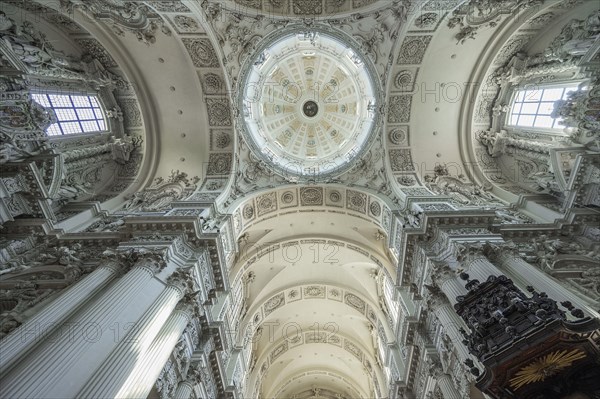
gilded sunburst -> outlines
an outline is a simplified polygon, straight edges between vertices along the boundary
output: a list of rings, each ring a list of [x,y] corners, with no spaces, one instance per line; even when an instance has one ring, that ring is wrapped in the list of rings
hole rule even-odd
[[[574,361],[582,359],[586,357],[585,353],[579,349],[569,350],[556,351],[539,358],[526,366],[521,368],[510,381],[510,386],[514,389],[518,389],[527,384],[543,381],[547,378],[556,374],[566,368],[572,365]]]

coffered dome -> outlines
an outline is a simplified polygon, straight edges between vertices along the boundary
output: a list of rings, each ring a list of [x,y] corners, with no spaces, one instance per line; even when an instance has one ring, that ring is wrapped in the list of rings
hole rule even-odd
[[[377,93],[370,67],[365,59],[342,39],[321,31],[302,32],[292,31],[267,41],[246,68],[242,80],[243,87],[240,105],[243,110],[242,123],[247,140],[259,156],[276,167],[278,171],[302,180],[327,177],[343,171],[346,165],[365,149],[375,128],[377,117],[375,111]]]

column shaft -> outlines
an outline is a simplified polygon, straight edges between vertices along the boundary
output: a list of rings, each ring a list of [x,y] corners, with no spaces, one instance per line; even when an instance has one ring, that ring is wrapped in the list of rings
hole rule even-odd
[[[482,256],[475,259],[469,264],[468,273],[471,279],[477,279],[482,283],[486,281],[490,275],[499,276],[503,274],[500,270],[485,257]]]
[[[86,276],[63,292],[53,301],[27,321],[2,341],[2,354],[0,358],[0,374],[5,374],[17,360],[41,342],[78,310],[88,302],[94,295],[105,287],[118,274],[118,263],[109,263],[100,266],[90,274]]]
[[[464,326],[464,322],[462,320],[449,304],[444,304],[433,310],[453,343],[458,353],[459,359],[461,363],[470,357],[468,350],[462,342],[463,338],[459,330],[460,326]]]
[[[162,369],[167,361],[185,328],[191,319],[191,309],[176,309],[161,329],[157,336],[144,356],[136,363],[135,367],[115,397],[120,398],[146,398],[149,394]]]
[[[97,334],[107,330],[114,319],[124,311],[135,299],[153,276],[153,271],[148,267],[135,267],[112,286],[83,313],[76,316],[69,324],[73,327],[65,334],[61,334],[55,339],[31,353],[29,357],[5,377],[2,386],[2,396],[18,398],[39,398],[57,385],[69,371],[74,360],[93,351],[92,347],[95,341],[89,334]],[[89,328],[93,327],[92,333]]]
[[[143,356],[183,295],[183,287],[168,285],[129,333],[115,348],[78,395],[80,397],[114,397],[135,366],[137,361]]]
[[[444,373],[437,376],[437,383],[443,395],[444,399],[463,399],[455,387],[450,376],[450,375]]]
[[[582,310],[593,317],[600,317],[600,314],[584,300],[562,285],[552,277],[527,262],[518,256],[510,255],[507,254],[500,257],[500,263],[501,267],[506,273],[509,278],[525,286],[532,285],[537,291],[544,292],[552,299],[558,302],[569,301],[577,308]]]
[[[456,304],[457,302],[456,298],[459,296],[463,296],[467,294],[467,291],[464,286],[456,276],[451,278],[447,279],[441,283],[440,288],[452,305]]]
[[[175,399],[188,399],[191,397],[193,390],[193,384],[189,381],[181,381],[178,385],[173,397]]]

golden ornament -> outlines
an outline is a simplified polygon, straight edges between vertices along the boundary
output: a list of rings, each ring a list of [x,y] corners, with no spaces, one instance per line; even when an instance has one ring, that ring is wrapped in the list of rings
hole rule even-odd
[[[571,350],[573,351],[564,350],[551,353],[537,359],[528,365],[521,368],[510,381],[510,386],[514,389],[518,389],[525,385],[536,382],[543,381],[548,377],[555,375],[564,369],[572,365],[574,361],[585,358],[586,354],[582,351],[578,349]]]

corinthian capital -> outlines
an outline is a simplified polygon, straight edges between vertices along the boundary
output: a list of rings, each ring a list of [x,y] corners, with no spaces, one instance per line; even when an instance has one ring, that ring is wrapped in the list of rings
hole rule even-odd
[[[491,261],[498,259],[502,254],[515,254],[516,247],[514,243],[510,241],[505,242],[501,241],[493,241],[483,242],[477,241],[479,242],[463,243],[458,244],[457,249],[457,260],[462,263],[465,268],[468,268],[468,265],[475,260],[485,257]]]
[[[449,265],[445,263],[434,263],[432,268],[431,275],[431,279],[439,288],[445,282],[451,279],[456,277],[455,270],[451,269]]]
[[[166,250],[162,249],[147,249],[143,248],[135,251],[133,253],[136,259],[134,267],[139,267],[143,268],[148,271],[153,275],[158,273],[164,269],[166,265]]]
[[[433,286],[425,285],[427,292],[425,295],[426,307],[434,311],[445,305],[449,303],[446,297],[442,291],[437,287]]]
[[[102,260],[102,266],[110,268],[114,270],[118,273],[125,273],[135,264],[136,258],[133,250],[125,251],[119,251],[111,249],[107,249],[102,253],[100,257]]]
[[[193,290],[193,281],[191,275],[191,268],[186,269],[179,269],[174,272],[168,277],[167,282],[169,285],[174,287],[181,291],[181,296]]]
[[[482,254],[486,256],[490,261],[494,261],[498,260],[503,256],[513,256],[519,253],[517,251],[517,246],[511,241],[504,242],[486,242],[482,247]]]
[[[179,302],[177,306],[177,310],[185,313],[190,319],[195,318],[200,318],[204,315],[204,311],[202,307],[198,303],[197,296],[198,292],[191,292],[189,289],[188,291]]]

